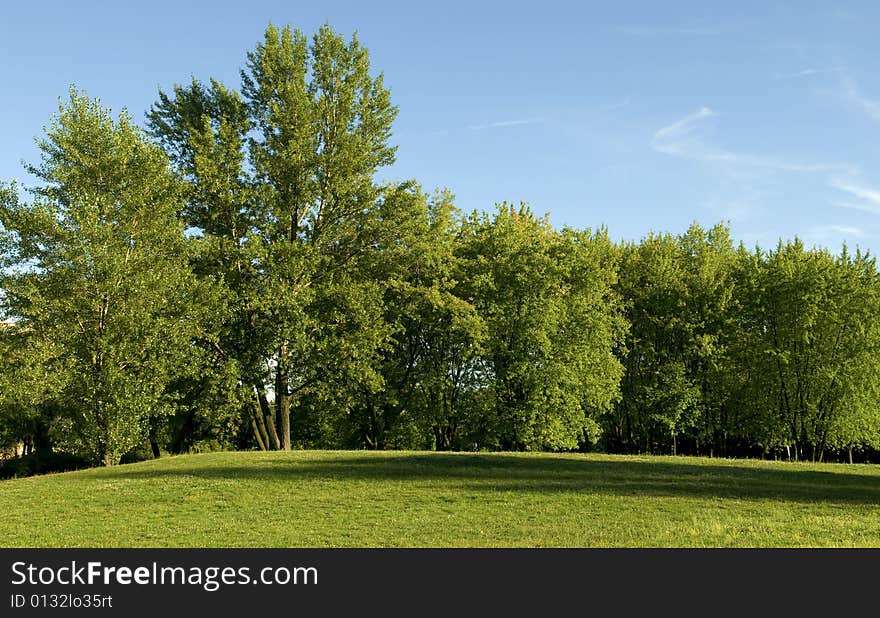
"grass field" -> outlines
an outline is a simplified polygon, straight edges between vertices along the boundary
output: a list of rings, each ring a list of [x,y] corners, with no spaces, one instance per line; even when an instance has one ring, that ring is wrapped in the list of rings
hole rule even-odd
[[[0,545],[5,547],[38,546],[136,547],[331,546],[363,547],[414,546],[880,546],[880,466],[782,463],[691,458],[540,454],[466,454],[307,451],[287,453],[225,453],[172,457],[136,464],[0,482]]]

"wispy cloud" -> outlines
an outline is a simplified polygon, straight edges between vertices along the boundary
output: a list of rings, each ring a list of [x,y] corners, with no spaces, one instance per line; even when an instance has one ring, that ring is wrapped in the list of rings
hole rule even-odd
[[[706,106],[699,110],[657,130],[653,136],[652,147],[656,150],[663,153],[681,156],[690,151],[693,146],[699,143],[692,139],[699,130],[701,120],[716,116],[715,112]]]
[[[875,205],[867,203],[850,202],[840,201],[832,201],[831,205],[837,208],[840,208],[854,210],[880,215],[880,205]]]
[[[779,158],[729,151],[712,145],[707,138],[708,134],[707,120],[717,116],[715,112],[706,106],[699,110],[657,130],[652,138],[651,145],[654,150],[661,153],[702,162],[719,163],[793,173],[811,173],[853,171],[853,167],[845,163],[812,163],[794,162]]]
[[[834,236],[847,236],[861,238],[866,236],[865,232],[860,228],[853,226],[838,224],[833,224],[829,225],[819,226],[810,229],[805,236],[818,239],[825,239]]]
[[[622,108],[630,105],[632,101],[631,97],[627,96],[619,101],[602,106],[598,109],[601,111],[610,111]]]
[[[837,190],[845,192],[864,201],[858,203],[846,202],[834,202],[833,204],[838,207],[854,209],[880,214],[880,189],[869,186],[852,179],[838,178],[834,178],[830,181],[830,185]]]
[[[835,232],[846,235],[850,235],[854,236],[861,237],[865,236],[865,232],[860,228],[854,226],[840,225],[829,225],[828,227],[830,231]]]
[[[844,70],[842,67],[830,67],[822,68],[808,67],[799,71],[781,76],[782,77],[794,78],[803,77],[810,77],[818,75],[840,73]]]
[[[531,118],[529,119],[519,119],[499,121],[484,124],[468,126],[468,129],[476,131],[496,128],[500,128],[536,124],[544,123],[544,118]]]
[[[656,27],[626,26],[617,28],[616,27],[615,32],[629,36],[714,36],[719,34],[718,30],[714,28],[700,27]]]
[[[842,96],[847,103],[866,114],[869,118],[875,122],[880,123],[880,101],[869,97],[863,94],[854,79],[847,73],[843,70],[842,81]]]

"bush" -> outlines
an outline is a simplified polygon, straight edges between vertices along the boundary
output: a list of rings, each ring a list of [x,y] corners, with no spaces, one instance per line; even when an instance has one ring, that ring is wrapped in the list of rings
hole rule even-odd
[[[0,461],[0,479],[18,478],[50,473],[70,471],[90,467],[92,462],[84,458],[67,453],[57,453],[49,451],[39,451],[34,454]]]

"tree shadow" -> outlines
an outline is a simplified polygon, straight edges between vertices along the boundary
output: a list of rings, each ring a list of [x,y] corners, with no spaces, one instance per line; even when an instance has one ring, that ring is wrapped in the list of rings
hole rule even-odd
[[[252,459],[243,457],[241,465],[206,465],[195,459],[190,463],[156,469],[151,466],[122,466],[102,471],[102,478],[135,479],[190,477],[201,479],[234,479],[281,482],[316,481],[386,481],[424,483],[439,483],[473,492],[580,493],[625,496],[667,496],[818,503],[880,505],[880,476],[812,470],[781,464],[770,468],[732,465],[681,463],[665,460],[599,460],[552,456],[537,457],[496,454],[448,454],[370,455],[333,453],[313,459],[277,455]]]

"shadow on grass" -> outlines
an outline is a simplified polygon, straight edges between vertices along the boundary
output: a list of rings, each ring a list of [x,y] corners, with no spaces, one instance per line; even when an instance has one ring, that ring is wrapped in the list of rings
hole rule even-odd
[[[322,481],[385,481],[435,484],[474,492],[585,493],[625,496],[673,496],[704,499],[712,498],[785,501],[803,503],[828,503],[880,505],[880,477],[839,472],[828,472],[791,468],[761,468],[649,460],[642,461],[624,460],[601,461],[562,457],[527,457],[503,455],[458,454],[351,456],[336,453],[315,459],[288,458],[284,456],[253,459],[241,458],[241,465],[211,465],[202,460],[160,469],[125,466],[102,470],[102,478],[155,479],[186,476],[202,479],[234,479],[275,482]]]

